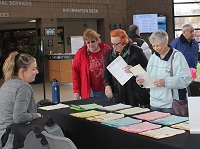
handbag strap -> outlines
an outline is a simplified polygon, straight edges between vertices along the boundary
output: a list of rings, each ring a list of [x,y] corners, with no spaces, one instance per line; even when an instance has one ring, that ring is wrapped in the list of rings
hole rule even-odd
[[[175,51],[172,55],[171,61],[170,66],[171,64],[170,69],[170,75],[172,78],[173,74],[173,64],[172,63],[174,58],[174,54],[178,51]],[[191,95],[190,90],[189,86],[188,88],[187,86],[188,95],[190,96]],[[174,97],[173,90],[174,89],[171,89],[172,97]]]
[[[177,51],[175,51],[172,55],[170,66],[170,75],[172,78],[173,74],[173,66],[172,61],[173,63],[174,56]],[[174,89],[171,89],[172,97],[174,97],[173,90]]]

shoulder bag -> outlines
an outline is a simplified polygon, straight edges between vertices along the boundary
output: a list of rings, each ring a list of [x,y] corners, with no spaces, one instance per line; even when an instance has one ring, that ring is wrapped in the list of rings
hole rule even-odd
[[[171,89],[173,100],[172,104],[172,108],[173,114],[178,115],[184,116],[188,116],[188,103],[187,99],[182,100],[180,99],[178,100],[174,99],[173,90],[174,89]],[[171,76],[173,76],[173,66],[172,62],[174,58],[174,54],[177,52],[174,52],[172,56],[171,62],[170,75]]]

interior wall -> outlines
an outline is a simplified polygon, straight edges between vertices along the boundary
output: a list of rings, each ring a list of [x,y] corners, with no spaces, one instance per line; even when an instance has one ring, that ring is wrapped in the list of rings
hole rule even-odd
[[[25,23],[17,24],[19,23],[12,24],[14,23],[3,25],[5,24],[1,25],[0,24],[0,28],[1,30],[5,30],[20,29],[24,29],[28,28],[28,29],[32,28],[36,28],[36,24],[34,23],[27,23],[29,22]]]
[[[173,13],[173,0],[152,0],[154,1],[142,0],[138,1],[134,0],[127,0],[127,22],[126,31],[128,31],[128,29],[129,25],[133,23],[132,20],[133,19],[132,16],[134,14],[139,14],[156,13],[161,13],[166,15],[167,19],[167,32],[169,36],[169,43],[174,37],[174,30]],[[142,38],[143,37],[147,43],[149,43],[148,38],[151,34],[141,34]]]
[[[71,45],[67,43],[67,38],[70,38],[72,36],[82,36],[82,34],[86,29],[90,28],[97,31],[97,21],[96,19],[88,20],[76,20],[62,19],[62,22],[58,22],[58,25],[59,27],[62,26],[64,27],[64,37],[65,49],[64,53],[71,53]],[[88,26],[87,27],[85,26],[84,25],[84,24]]]
[[[54,1],[50,0],[42,1],[33,0],[30,4],[32,4],[28,7],[22,6],[0,5],[1,10],[6,13],[10,14],[9,18],[12,20],[11,16],[14,18],[18,17],[19,19],[27,17],[36,18],[43,18],[54,19],[58,18],[66,20],[65,22],[58,21],[58,26],[64,26],[64,30],[65,40],[64,38],[65,46],[65,53],[71,52],[70,46],[67,42],[67,37],[83,34],[81,33],[87,28],[97,29],[102,38],[102,41],[106,43],[110,43],[109,33],[114,28],[110,28],[110,25],[123,25],[124,30],[128,31],[128,27],[132,22],[132,15],[134,14],[157,13],[161,13],[167,15],[167,32],[169,35],[170,42],[174,36],[173,10],[173,0],[164,0],[166,1],[158,0],[151,1],[145,0],[139,0],[141,1],[133,0],[102,0],[101,2],[98,0],[94,0],[91,4],[90,0],[81,1],[77,0],[73,0],[73,4],[71,0]],[[97,9],[99,13],[79,13],[63,12],[63,8],[85,8],[83,9],[92,8]],[[11,28],[13,27],[18,28],[22,28],[20,27],[27,28],[27,24],[22,25],[20,24],[11,24],[7,27]],[[151,34],[142,34],[142,36],[148,43],[148,38]],[[34,24],[30,24],[31,28],[35,26]],[[86,23],[87,27],[82,26]],[[73,21],[74,18],[77,21]],[[23,15],[26,14],[26,16]]]

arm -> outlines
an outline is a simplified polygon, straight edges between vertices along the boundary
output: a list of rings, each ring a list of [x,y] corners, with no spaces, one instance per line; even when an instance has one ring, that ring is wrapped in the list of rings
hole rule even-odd
[[[146,42],[144,42],[141,47],[144,53],[148,60],[150,58],[152,54],[152,50],[151,50]]]
[[[170,44],[171,47],[178,50],[180,49],[177,49],[176,43],[177,43],[175,39],[173,40],[172,41]]]
[[[198,57],[199,45],[197,41],[195,39],[193,45],[195,45],[195,51],[196,59],[195,57],[196,64],[195,65],[197,68],[198,61]]]
[[[143,51],[144,50],[139,49],[137,50],[138,60],[138,64],[139,64],[146,70],[147,65],[148,61],[148,60]]]
[[[113,97],[112,90],[112,86],[111,88],[112,82],[112,74],[110,73],[106,67],[111,63],[110,55],[112,54],[112,50],[108,52],[106,60],[106,65],[104,71],[104,79],[105,89],[105,93],[108,98],[112,98]]]
[[[180,52],[176,52],[174,56],[173,65],[173,76],[171,77],[166,77],[165,80],[165,86],[168,88],[175,88],[180,89],[188,87],[191,82],[192,81],[190,72],[189,67],[182,53]]]
[[[111,87],[112,81],[112,75],[108,70],[106,67],[112,62],[110,58],[110,57],[112,53],[112,51],[109,51],[107,55],[105,68],[104,71],[104,84],[105,86],[110,85]]]
[[[13,119],[15,123],[23,123],[28,122],[34,119],[41,117],[41,114],[37,113],[36,112],[36,106],[34,100],[32,99],[32,95],[33,93],[31,88],[27,86],[21,86],[23,87],[19,88],[16,94],[16,98],[14,106],[13,115]]]
[[[77,53],[74,58],[72,68],[72,75],[73,89],[75,98],[79,99],[80,97],[80,85],[81,81],[80,74],[80,68],[81,70],[80,66],[81,68],[80,59],[80,55],[81,54]]]

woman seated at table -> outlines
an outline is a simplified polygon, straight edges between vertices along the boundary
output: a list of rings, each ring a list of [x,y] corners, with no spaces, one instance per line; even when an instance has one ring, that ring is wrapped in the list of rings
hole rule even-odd
[[[163,30],[155,30],[151,35],[149,39],[150,42],[155,52],[150,58],[146,70],[155,81],[154,83],[155,87],[150,88],[150,102],[151,110],[155,110],[164,112],[168,112],[172,113],[172,103],[173,99],[179,100],[180,99],[186,99],[187,97],[187,91],[186,89],[191,82],[191,77],[189,68],[187,63],[182,53],[180,52],[168,45],[168,34]],[[138,85],[142,85],[144,81],[144,80],[137,76],[136,81]],[[171,61],[173,53],[174,53],[174,58],[172,62],[173,68],[173,75],[172,77],[170,72],[171,65]]]
[[[37,108],[35,102],[31,85],[29,83],[34,81],[35,79],[36,74],[38,74],[36,59],[33,57],[27,54],[20,54],[17,52],[12,52],[6,60],[3,66],[3,73],[5,81],[0,90],[0,124],[0,138],[6,130],[7,126],[8,126],[13,123],[25,123],[37,118],[41,117],[41,113],[37,113]],[[0,148],[2,146],[0,141]]]

